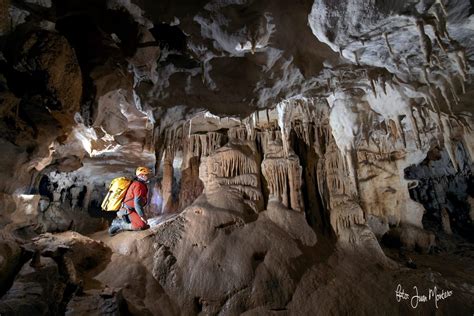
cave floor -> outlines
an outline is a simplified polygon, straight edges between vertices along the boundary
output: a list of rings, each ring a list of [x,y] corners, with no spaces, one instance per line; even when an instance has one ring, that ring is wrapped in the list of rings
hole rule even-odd
[[[429,253],[423,253],[397,248],[382,248],[385,255],[390,263],[390,267],[382,265],[377,259],[372,262],[366,258],[357,258],[357,254],[352,253],[348,255],[345,250],[338,247],[332,239],[321,236],[314,247],[302,248],[304,254],[307,258],[305,267],[307,275],[316,275],[315,280],[323,285],[324,290],[315,290],[315,292],[333,292],[336,301],[340,287],[346,286],[350,289],[355,290],[359,281],[361,286],[370,287],[371,283],[375,286],[372,293],[374,301],[383,301],[382,305],[391,306],[393,310],[405,315],[428,315],[432,314],[455,315],[461,315],[472,313],[474,306],[474,244],[462,240],[454,237],[444,236],[440,247],[435,248]],[[147,238],[153,238],[156,232],[162,224],[172,221],[179,214],[170,214],[151,219],[151,229],[139,232],[124,232],[113,237],[109,237],[106,230],[90,235],[89,237],[103,242],[113,251],[112,262],[116,262],[125,260],[123,256],[134,256],[145,249],[140,250],[141,245],[146,245]],[[84,283],[85,288],[99,288],[104,285],[97,282],[97,275],[101,274],[103,267],[90,272],[88,280]],[[126,284],[129,297],[136,286]],[[291,301],[287,310],[291,311]],[[371,290],[363,290],[369,294]],[[177,307],[168,307],[172,310]],[[165,293],[160,288],[160,293]],[[317,285],[312,284],[310,288]]]
[[[399,268],[394,270],[392,274],[393,282],[393,297],[399,300],[401,305],[400,310],[409,314],[471,315],[474,310],[474,244],[464,241],[460,238],[443,236],[442,241],[443,247],[436,247],[429,253],[423,253],[401,249],[389,248],[383,248],[384,254],[398,264]]]

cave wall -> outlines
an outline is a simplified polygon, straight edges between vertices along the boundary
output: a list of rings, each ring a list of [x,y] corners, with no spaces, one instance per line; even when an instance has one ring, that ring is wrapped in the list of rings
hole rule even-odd
[[[422,220],[426,226],[431,227],[449,234],[457,233],[469,240],[473,241],[472,230],[472,204],[473,194],[472,190],[473,186],[472,161],[462,142],[454,142],[455,164],[451,163],[448,152],[437,147],[432,148],[425,159],[420,163],[410,167],[405,170],[406,178],[416,181],[416,185],[410,188],[410,196],[415,200],[423,204],[426,210]]]
[[[307,315],[317,309],[326,314],[353,313],[354,303],[380,293],[393,295],[393,289],[383,286],[394,280],[384,269],[394,264],[383,253],[380,242],[402,251],[431,252],[446,234],[471,241],[474,206],[472,171],[474,148],[472,109],[473,37],[471,1],[333,1],[325,0],[289,2],[262,1],[124,1],[112,0],[82,1],[0,1],[0,251],[0,296],[0,310],[9,312],[19,296],[40,298],[32,305],[17,304],[24,311],[64,312],[89,310],[90,306],[118,311],[124,304],[123,293],[136,314],[160,313],[162,301],[166,312],[192,314],[290,312]],[[150,205],[146,211],[151,223],[164,225],[108,244],[116,252],[112,257],[104,245],[74,233],[44,234],[34,242],[35,251],[17,244],[40,233],[72,230],[100,238],[113,214],[100,211],[100,204],[113,177],[132,176],[138,165],[153,167],[156,176],[150,184]],[[85,252],[87,261],[115,261],[97,276],[101,282],[126,289],[72,293],[80,287],[74,272],[91,269],[79,258]],[[366,315],[405,311],[386,301],[359,306]],[[463,301],[470,294],[456,290],[456,303],[467,309]],[[76,242],[87,250],[67,252]],[[19,273],[16,280],[2,276]],[[430,285],[438,275],[430,272]],[[145,289],[144,299],[135,297]]]
[[[455,169],[471,167],[466,157],[458,163],[455,141],[462,141],[464,150],[472,158],[473,150],[470,115],[465,110],[470,89],[471,55],[469,32],[463,25],[469,18],[463,10],[468,5],[464,1],[457,6],[433,1],[416,4],[371,4],[372,11],[363,11],[359,1],[335,4],[325,1],[297,3],[298,23],[290,23],[284,4],[272,5],[267,1],[242,4],[216,3],[189,5],[194,18],[163,4],[109,1],[87,2],[4,2],[10,24],[2,26],[1,45],[2,147],[6,153],[1,159],[3,173],[1,189],[14,199],[23,194],[37,194],[44,175],[54,180],[60,189],[49,189],[49,202],[65,209],[96,207],[106,184],[115,176],[131,174],[136,165],[154,166],[164,174],[153,191],[156,210],[149,214],[182,211],[210,187],[205,181],[245,195],[251,209],[259,213],[273,200],[290,209],[304,213],[310,225],[346,241],[358,239],[352,229],[369,227],[378,238],[394,227],[422,228],[426,204],[422,198],[411,199],[409,189],[416,183],[403,175],[407,167],[421,163],[434,145],[445,151]],[[216,151],[240,142],[248,142],[243,152],[255,159],[255,170],[249,174],[227,175],[210,179],[198,171],[214,161],[209,156]],[[368,25],[357,24],[347,13],[352,12]],[[244,20],[236,11],[239,7],[249,14]],[[381,34],[366,31],[381,26]],[[340,16],[337,21],[331,19],[329,11]],[[174,166],[176,159],[183,159],[181,167]],[[87,203],[78,203],[81,193]],[[233,23],[225,24],[226,14]],[[220,116],[203,111],[205,107]],[[456,187],[463,192],[465,184]]]
[[[275,201],[294,211],[304,211],[309,224],[327,234],[335,233],[340,241],[357,243],[360,228],[370,229],[379,239],[391,229],[398,228],[420,232],[423,239],[423,219],[426,211],[422,201],[409,197],[415,183],[411,177],[405,177],[406,169],[423,161],[430,150],[436,146],[452,146],[451,138],[445,138],[439,127],[436,114],[428,111],[421,114],[415,112],[415,118],[411,121],[404,117],[398,127],[394,121],[379,121],[371,131],[354,141],[354,148],[346,152],[340,150],[335,139],[339,135],[331,128],[330,121],[331,110],[327,104],[317,104],[299,99],[291,104],[285,118],[286,122],[282,122],[278,109],[256,112],[247,119],[230,121],[207,116],[203,114],[165,133],[164,150],[183,151],[183,168],[189,168],[190,157],[201,163],[200,176],[205,188],[219,188],[225,184],[234,184],[233,190],[240,191],[245,199],[252,195],[244,186],[254,183],[253,190],[257,191],[263,206],[253,209],[257,212],[266,208],[270,201]],[[241,161],[238,154],[229,162],[223,157],[213,158],[220,162],[209,163],[209,156],[233,144],[236,140],[247,143],[252,149],[245,157],[256,157],[256,163],[261,166],[253,171],[257,178],[251,181],[248,175],[239,171]],[[457,154],[455,159],[462,159],[458,163],[466,170],[458,176],[465,181],[469,181],[468,174],[472,167],[472,160],[466,155]],[[459,121],[450,121],[449,134],[462,140],[466,131]],[[462,196],[468,197],[467,186],[458,187]],[[214,168],[215,178],[209,178],[209,168]],[[281,126],[287,128],[288,137],[282,135]],[[418,129],[414,130],[410,128],[415,121]],[[222,175],[218,173],[219,168],[226,170]],[[227,179],[224,183],[219,179],[223,176]],[[206,126],[213,130],[205,133]],[[194,135],[193,125],[199,133]]]

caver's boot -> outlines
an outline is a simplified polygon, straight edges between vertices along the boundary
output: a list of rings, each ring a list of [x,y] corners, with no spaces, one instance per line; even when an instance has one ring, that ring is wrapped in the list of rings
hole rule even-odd
[[[110,236],[113,236],[120,232],[128,230],[133,230],[132,228],[132,224],[130,223],[128,223],[121,219],[120,219],[117,218],[112,221],[111,226],[110,226],[108,231]]]
[[[118,233],[122,230],[123,222],[121,219],[117,218],[113,220],[108,230],[109,235],[112,236],[116,235]]]

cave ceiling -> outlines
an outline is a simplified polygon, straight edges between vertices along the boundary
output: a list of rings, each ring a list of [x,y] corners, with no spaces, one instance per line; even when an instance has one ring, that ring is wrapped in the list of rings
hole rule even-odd
[[[4,106],[2,114],[8,118],[2,128],[7,141],[27,149],[27,168],[43,169],[48,163],[74,160],[86,162],[97,157],[120,161],[144,151],[143,158],[165,142],[166,133],[180,125],[190,133],[216,130],[240,124],[256,127],[255,117],[265,116],[282,127],[290,123],[281,120],[294,117],[292,101],[311,104],[312,110],[305,112],[307,121],[317,120],[314,108],[328,108],[331,113],[330,124],[340,150],[350,147],[355,136],[367,132],[381,122],[393,120],[399,129],[415,129],[413,118],[437,112],[439,131],[445,130],[442,115],[466,127],[472,118],[472,73],[474,20],[471,2],[462,0],[384,1],[361,1],[301,0],[295,1],[243,0],[187,1],[115,0],[101,1],[2,0],[2,10],[0,70]]]

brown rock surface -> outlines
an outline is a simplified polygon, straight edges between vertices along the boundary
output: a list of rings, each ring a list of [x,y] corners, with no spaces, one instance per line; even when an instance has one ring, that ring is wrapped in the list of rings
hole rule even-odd
[[[0,1],[0,287],[0,314],[273,315],[471,314],[474,309],[473,250],[473,196],[474,123],[472,113],[474,61],[473,1],[342,1],[316,0],[291,2],[211,0],[207,1],[54,1],[48,0]],[[123,232],[111,238],[104,229],[116,214],[99,209],[111,179],[121,176],[133,177],[136,166],[154,167],[146,213],[151,229],[138,232]],[[435,288],[444,298],[410,305],[415,287],[426,296]],[[398,285],[407,292],[397,296]]]

